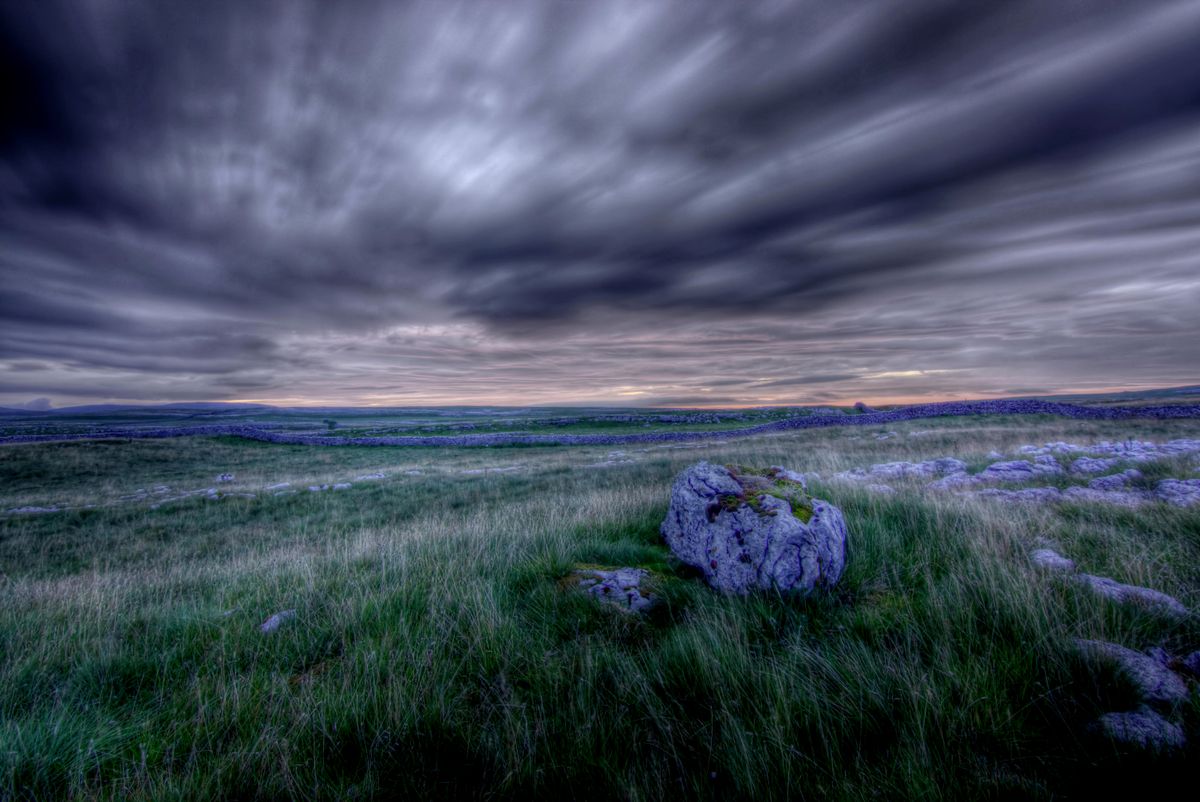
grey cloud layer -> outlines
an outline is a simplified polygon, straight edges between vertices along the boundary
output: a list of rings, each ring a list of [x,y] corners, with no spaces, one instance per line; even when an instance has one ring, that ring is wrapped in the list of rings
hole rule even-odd
[[[1200,4],[1193,2],[533,2],[490,3],[92,2],[0,9],[0,57],[16,88],[5,92],[0,167],[0,400],[251,398],[297,401],[605,401],[631,403],[768,403],[1192,383],[1199,378],[1200,225]]]

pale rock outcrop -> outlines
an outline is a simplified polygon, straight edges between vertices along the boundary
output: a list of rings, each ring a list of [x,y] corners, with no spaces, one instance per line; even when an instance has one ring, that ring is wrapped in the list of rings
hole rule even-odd
[[[296,614],[296,609],[289,609],[273,614],[261,624],[259,628],[261,632],[269,634],[278,630],[285,622],[295,618]]]
[[[1142,472],[1136,469],[1131,468],[1119,473],[1095,478],[1088,482],[1088,488],[1104,491],[1120,490],[1129,486],[1130,482],[1143,477]]]
[[[1022,482],[1053,475],[1059,475],[1063,473],[1062,469],[1055,457],[1048,455],[1036,456],[1033,462],[1023,460],[1007,461],[993,463],[974,477],[976,481],[987,482]]]
[[[701,462],[680,473],[672,486],[670,505],[660,531],[674,554],[683,562],[700,570],[711,586],[724,592],[745,594],[753,589],[803,593],[837,583],[845,566],[847,531],[841,511],[827,502],[806,496],[803,486],[770,470],[762,472],[732,471],[724,466]]]
[[[1081,457],[1073,461],[1070,469],[1072,473],[1079,474],[1093,474],[1102,473],[1111,469],[1122,461],[1117,458],[1103,458]]]
[[[1189,479],[1185,480],[1171,479],[1166,479],[1159,482],[1155,490],[1155,495],[1161,500],[1174,506],[1185,507],[1200,504],[1200,479]]]
[[[1075,642],[1079,650],[1086,658],[1115,666],[1126,678],[1136,690],[1144,702],[1171,706],[1184,702],[1188,697],[1187,686],[1181,678],[1152,657],[1117,644],[1101,641],[1080,639]]]
[[[1098,503],[1111,504],[1133,508],[1140,506],[1149,500],[1146,495],[1140,492],[1131,490],[1104,490],[1087,487],[1076,487],[1068,488],[1062,492],[1063,500],[1084,503]]]
[[[1108,577],[1101,577],[1088,574],[1081,574],[1076,579],[1097,594],[1121,604],[1137,604],[1178,617],[1185,617],[1189,611],[1180,601],[1165,593],[1144,587],[1120,583]]]
[[[910,478],[926,479],[965,472],[966,463],[956,458],[940,458],[917,463],[903,461],[875,464],[867,468],[853,469],[835,474],[835,479],[855,481],[865,481],[881,479],[892,480]]]
[[[1060,501],[1063,499],[1063,493],[1054,487],[1033,487],[1014,490],[1010,490],[995,488],[990,488],[978,491],[974,495],[987,498],[993,498],[1006,501],[1029,503],[1036,503]]]
[[[1074,562],[1050,548],[1039,548],[1031,553],[1030,558],[1034,564],[1052,571],[1061,572],[1074,572],[1076,567]]]
[[[1098,733],[1115,742],[1155,752],[1169,752],[1183,748],[1186,743],[1186,737],[1183,730],[1178,724],[1172,723],[1156,712],[1144,706],[1135,711],[1106,713],[1097,720],[1095,728]]]

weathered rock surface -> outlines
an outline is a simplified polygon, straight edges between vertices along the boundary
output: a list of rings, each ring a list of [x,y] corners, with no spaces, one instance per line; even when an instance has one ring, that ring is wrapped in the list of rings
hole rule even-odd
[[[1033,462],[1022,460],[994,462],[973,478],[977,481],[982,482],[1022,482],[1063,473],[1062,469],[1055,457],[1048,455],[1037,456]]]
[[[1062,492],[1063,500],[1079,502],[1113,504],[1132,508],[1140,506],[1150,500],[1144,493],[1131,490],[1105,490],[1088,487],[1071,487]]]
[[[644,569],[625,567],[610,569],[580,569],[574,572],[580,588],[600,601],[628,612],[641,612],[654,604],[654,597],[644,590],[642,583],[650,574]]]
[[[1143,477],[1142,472],[1136,469],[1128,469],[1122,472],[1106,476],[1095,478],[1088,482],[1088,488],[1105,491],[1121,490],[1128,487],[1130,482]]]
[[[1118,743],[1137,747],[1151,751],[1167,752],[1179,749],[1186,745],[1186,737],[1181,727],[1169,721],[1149,708],[1143,707],[1135,711],[1106,713],[1096,721],[1096,730],[1102,735]]]
[[[1200,504],[1200,479],[1179,480],[1175,479],[1166,479],[1158,483],[1154,494],[1160,499],[1175,506],[1185,507]]]
[[[808,497],[800,484],[768,470],[758,474],[742,469],[736,474],[724,466],[701,462],[680,473],[672,487],[670,507],[660,530],[669,547],[681,561],[702,571],[709,585],[724,592],[742,594],[755,589],[802,593],[838,582],[844,568],[847,531],[841,511],[825,501]]]
[[[1041,548],[1032,552],[1030,556],[1031,560],[1034,564],[1052,571],[1063,572],[1073,572],[1075,569],[1075,563],[1052,549],[1046,548]]]
[[[963,473],[966,469],[966,463],[955,458],[939,458],[918,463],[904,461],[874,464],[868,468],[853,469],[836,474],[834,478],[853,481],[864,481],[881,479],[928,478]]]
[[[800,485],[803,489],[807,490],[808,480],[808,475],[793,471],[781,466],[771,466],[770,470],[775,472],[776,477],[790,481]]]
[[[994,498],[1006,501],[1034,503],[1060,501],[1064,498],[1062,492],[1054,487],[1033,487],[1016,490],[1010,490],[995,488],[990,488],[978,491],[974,495],[981,497]]]
[[[1103,458],[1081,457],[1073,461],[1071,468],[1071,472],[1077,474],[1093,474],[1102,473],[1111,469],[1122,461],[1118,458]]]
[[[1116,644],[1102,641],[1080,639],[1075,642],[1081,653],[1087,658],[1116,666],[1135,688],[1144,702],[1175,706],[1188,698],[1188,691],[1185,683],[1180,677],[1152,657]]]
[[[277,630],[287,621],[296,617],[296,609],[289,609],[273,614],[260,625],[260,631],[264,633],[271,633]]]
[[[1165,593],[1144,587],[1120,583],[1110,578],[1081,573],[1077,579],[1095,593],[1119,603],[1143,605],[1176,616],[1182,617],[1188,615],[1188,610],[1180,601]]]

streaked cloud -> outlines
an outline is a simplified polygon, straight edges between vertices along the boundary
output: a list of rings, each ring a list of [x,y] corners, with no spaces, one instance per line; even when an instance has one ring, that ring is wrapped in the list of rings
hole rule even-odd
[[[469,403],[770,404],[1003,394],[1196,383],[1200,370],[1200,58],[1200,6],[1193,2],[660,2],[205,2],[45,2],[0,8],[0,58],[11,77],[0,138],[0,403],[215,399],[365,403]]]

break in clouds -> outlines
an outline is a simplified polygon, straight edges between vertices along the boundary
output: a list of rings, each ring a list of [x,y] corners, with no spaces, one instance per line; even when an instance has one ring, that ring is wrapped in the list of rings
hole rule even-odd
[[[5,78],[0,149],[0,403],[254,399],[280,403],[575,403],[719,405],[963,397],[1196,383],[1200,370],[1200,3],[1119,1],[799,2],[160,2],[37,2],[0,6],[0,58]]]

